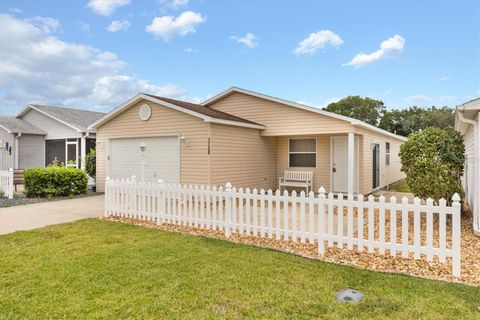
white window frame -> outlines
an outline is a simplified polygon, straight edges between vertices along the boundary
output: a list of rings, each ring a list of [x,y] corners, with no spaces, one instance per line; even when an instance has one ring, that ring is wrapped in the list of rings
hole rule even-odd
[[[390,166],[391,160],[391,143],[388,141],[386,141],[385,144],[385,166]],[[388,161],[387,163],[387,159],[388,157]],[[388,149],[387,147],[388,144]]]
[[[68,139],[65,139],[65,167],[69,167],[78,168],[79,153],[78,146],[78,139],[75,138],[75,141],[68,141]],[[69,164],[68,153],[68,149],[69,145],[75,145],[76,151],[76,153],[75,164]]]
[[[288,141],[288,155],[287,153],[288,159],[288,167],[291,168],[309,168],[316,169],[317,167],[317,138],[315,137],[303,137],[301,138],[289,138]],[[292,167],[290,163],[290,154],[312,154],[314,153],[315,155],[315,166],[313,167]],[[313,152],[291,152],[290,149],[290,141],[292,140],[314,140],[315,142],[315,151]]]

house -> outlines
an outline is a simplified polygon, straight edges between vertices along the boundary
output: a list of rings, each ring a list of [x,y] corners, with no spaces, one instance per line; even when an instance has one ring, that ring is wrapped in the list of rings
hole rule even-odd
[[[88,129],[89,125],[106,114],[102,113],[68,108],[31,104],[25,107],[13,117],[0,117],[0,170],[6,170],[10,168],[21,169],[32,167],[42,167],[52,163],[55,159],[71,167],[83,168],[82,160],[90,149],[95,147],[95,129]]]
[[[476,98],[461,105],[456,107],[455,118],[455,129],[461,133],[464,137],[465,145],[465,169],[462,181],[465,192],[465,199],[472,211],[474,218],[474,230],[476,234],[480,235],[480,126],[480,98]]]
[[[103,190],[105,177],[121,178],[136,175],[140,180],[155,181],[160,178],[170,183],[221,185],[230,182],[237,187],[276,189],[279,176],[288,170],[313,172],[313,191],[323,186],[329,191],[367,194],[400,180],[404,177],[400,170],[399,147],[407,138],[393,134],[361,121],[300,104],[239,88],[233,87],[200,104],[196,104],[147,94],[138,94],[97,121],[90,127],[97,130],[97,173],[98,189]]]

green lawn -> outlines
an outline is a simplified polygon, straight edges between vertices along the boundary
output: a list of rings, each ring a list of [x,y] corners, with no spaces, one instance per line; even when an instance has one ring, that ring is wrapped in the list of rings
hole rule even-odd
[[[98,220],[84,220],[78,222],[8,235],[0,237],[0,318],[11,319],[80,318],[84,319],[171,318],[265,318],[390,319],[479,319],[480,288],[430,281],[406,276],[378,273],[319,262],[268,250],[211,239],[189,236]],[[366,298],[358,304],[336,303],[333,294],[346,286],[366,292]]]
[[[403,179],[391,185],[391,190],[393,190],[399,192],[412,192],[407,184],[405,179]]]

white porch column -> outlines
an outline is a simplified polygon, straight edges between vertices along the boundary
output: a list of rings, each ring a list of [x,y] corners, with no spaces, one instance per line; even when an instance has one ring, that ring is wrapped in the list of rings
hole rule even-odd
[[[85,170],[85,166],[86,148],[86,135],[81,137],[81,158],[80,163],[81,161],[81,169],[84,170]]]
[[[355,133],[352,132],[348,133],[348,141],[347,170],[347,187],[348,193],[349,195],[354,193],[354,153],[355,151],[354,134]]]

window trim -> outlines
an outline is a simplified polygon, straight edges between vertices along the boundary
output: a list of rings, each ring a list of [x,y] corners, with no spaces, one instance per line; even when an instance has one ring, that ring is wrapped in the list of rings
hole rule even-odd
[[[391,162],[391,143],[388,141],[386,141],[385,144],[385,166],[390,166]],[[387,156],[388,158],[388,164],[387,161]],[[387,147],[388,144],[388,149]]]
[[[312,169],[316,169],[317,167],[317,149],[318,151],[317,144],[317,138],[315,137],[303,137],[301,138],[288,138],[288,151],[287,155],[288,159],[288,168],[299,168]],[[315,154],[315,166],[313,167],[300,167],[294,166],[292,167],[290,163],[290,154]],[[315,151],[313,152],[291,152],[290,149],[290,141],[292,140],[314,140],[315,142]]]

